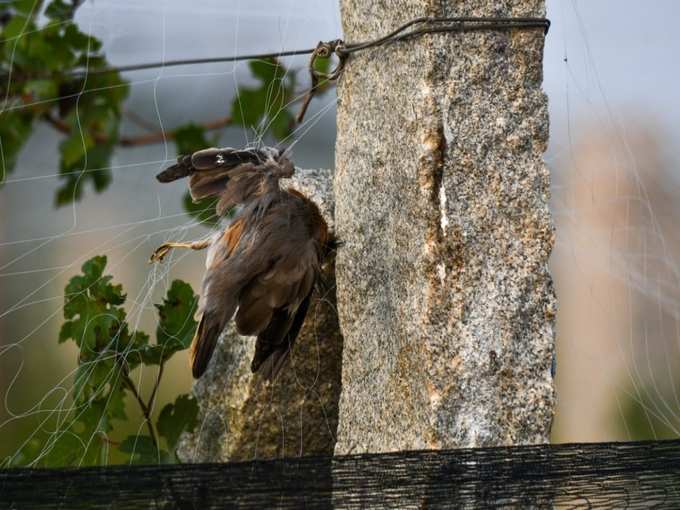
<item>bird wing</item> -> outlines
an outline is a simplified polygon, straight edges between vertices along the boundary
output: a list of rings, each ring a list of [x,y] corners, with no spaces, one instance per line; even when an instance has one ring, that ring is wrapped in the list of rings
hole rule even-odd
[[[262,166],[271,154],[255,149],[238,150],[231,148],[210,148],[195,152],[191,155],[178,157],[177,163],[167,168],[157,175],[157,179],[161,182],[171,182],[180,178],[189,177],[189,187],[191,196],[194,201],[216,196],[220,197],[217,207],[217,214],[221,215],[236,205],[247,201],[259,191],[266,182],[269,176]]]
[[[262,163],[264,159],[263,154],[256,150],[239,150],[231,148],[209,148],[197,151],[190,155],[182,155],[178,157],[176,163],[161,172],[156,176],[158,181],[165,183],[189,176],[197,172],[203,171],[222,170],[229,170],[237,167],[243,164],[249,163],[257,165]]]
[[[311,299],[312,291],[309,292],[298,308],[293,317],[285,310],[277,311],[272,321],[267,329],[258,335],[255,354],[251,364],[252,372],[260,371],[267,380],[274,380],[284,365],[305,320]]]
[[[239,279],[233,274],[235,269],[234,264],[230,262],[229,257],[238,245],[242,234],[244,223],[243,219],[235,219],[211,248],[214,254],[204,277],[198,313],[200,314],[199,324],[192,341],[191,354],[192,371],[194,378],[199,378],[205,371],[211,358],[219,337],[227,323],[233,315],[238,305]],[[227,276],[223,281],[219,276]]]
[[[206,368],[220,332],[236,312],[235,321],[237,330],[241,335],[257,335],[256,354],[251,367],[254,373],[264,364],[266,377],[274,377],[287,357],[287,352],[295,341],[304,320],[313,288],[318,276],[320,263],[318,243],[310,234],[307,209],[296,197],[284,202],[275,204],[255,223],[244,217],[236,221],[222,236],[218,250],[204,281],[201,306],[202,316],[193,351],[192,365],[195,378],[199,377]]]
[[[270,271],[255,279],[243,290],[235,320],[238,332],[245,335],[257,335],[256,352],[250,368],[256,373],[260,368],[268,379],[273,379],[281,368],[296,339],[305,318],[318,272],[316,263],[304,254],[296,260],[282,260],[275,264]]]

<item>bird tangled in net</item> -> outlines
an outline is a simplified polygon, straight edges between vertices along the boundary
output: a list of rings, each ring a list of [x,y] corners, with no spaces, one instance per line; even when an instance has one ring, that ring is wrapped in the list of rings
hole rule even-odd
[[[207,239],[191,243],[166,242],[154,251],[150,261],[161,261],[171,248],[208,249],[205,274],[200,297],[198,313],[200,317],[191,352],[192,374],[197,379],[205,372],[221,332],[233,317],[239,335],[257,336],[255,355],[251,365],[252,372],[260,372],[269,380],[274,379],[284,365],[305,319],[313,289],[319,279],[321,267],[326,256],[337,244],[315,203],[295,189],[281,189],[279,179],[293,176],[295,166],[279,149],[265,147],[258,149],[209,148],[178,158],[177,163],[158,174],[157,179],[164,184],[188,176],[191,196],[195,200],[217,196],[216,212],[221,217],[238,206],[237,213],[227,227]]]

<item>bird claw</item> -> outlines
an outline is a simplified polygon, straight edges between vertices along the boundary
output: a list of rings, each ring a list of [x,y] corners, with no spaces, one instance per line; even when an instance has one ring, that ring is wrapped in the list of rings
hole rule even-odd
[[[165,242],[155,250],[150,257],[149,263],[162,262],[164,258],[170,250],[171,246]]]

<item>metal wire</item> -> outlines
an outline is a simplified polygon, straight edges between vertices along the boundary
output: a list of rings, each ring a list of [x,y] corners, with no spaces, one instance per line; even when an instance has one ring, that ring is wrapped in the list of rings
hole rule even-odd
[[[111,67],[93,70],[80,69],[73,71],[72,76],[94,75],[115,72],[125,72],[190,65],[197,65],[213,63],[224,63],[251,60],[258,60],[310,54],[325,58],[335,54],[344,62],[344,58],[353,53],[364,50],[433,33],[483,31],[522,29],[543,29],[546,35],[550,27],[550,21],[545,18],[521,17],[514,18],[510,17],[420,17],[409,21],[386,35],[372,40],[358,43],[345,43],[341,40],[331,41],[327,43],[320,43],[314,48],[255,54],[207,58],[187,59],[153,62]],[[331,51],[324,55],[319,54],[319,48],[322,44],[327,48],[333,46]],[[335,73],[335,79],[340,74],[341,66]],[[420,27],[409,31],[407,29],[420,25]]]

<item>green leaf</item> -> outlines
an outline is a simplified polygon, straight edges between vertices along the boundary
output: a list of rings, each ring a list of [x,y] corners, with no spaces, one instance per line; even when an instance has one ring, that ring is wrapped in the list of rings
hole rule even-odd
[[[8,174],[13,170],[20,151],[28,139],[31,133],[33,120],[32,116],[24,113],[10,112],[0,113],[0,185],[4,182]]]
[[[267,92],[265,88],[253,89],[241,88],[237,93],[232,102],[231,108],[232,116],[232,121],[236,124],[246,127],[255,128],[259,122],[264,116],[267,109]]]
[[[72,20],[76,10],[83,2],[83,0],[71,0],[67,2],[63,0],[52,0],[45,11],[45,15],[49,18],[60,21],[65,21]]]
[[[193,317],[196,312],[198,297],[193,291],[190,285],[180,280],[174,280],[171,285],[162,303],[156,305],[159,315],[159,320],[156,335],[156,344],[149,345],[146,335],[141,339],[132,343],[133,348],[129,349],[126,359],[131,368],[142,362],[146,365],[158,365],[166,361],[177,352],[188,348],[191,344],[197,325]]]
[[[102,275],[107,263],[107,256],[96,256],[86,261],[82,266],[83,275],[87,278],[87,282],[91,284],[95,283]],[[120,296],[120,292],[116,292],[116,295]]]
[[[178,154],[190,154],[199,150],[209,147],[210,145],[205,136],[205,129],[194,124],[188,124],[175,130],[175,142]]]
[[[35,29],[35,25],[31,22],[27,16],[19,15],[14,15],[8,23],[4,27],[2,33],[2,39],[13,39],[18,37],[22,34]],[[7,45],[8,49],[11,50],[10,45]]]
[[[174,451],[182,433],[193,431],[197,423],[198,407],[196,400],[192,396],[186,395],[180,395],[174,402],[166,405],[162,410],[158,418],[157,427],[159,434],[166,439],[170,451]]]
[[[100,398],[107,398],[110,389],[120,378],[120,370],[114,357],[110,355],[97,357],[91,361],[79,364],[74,383],[74,393],[76,402],[88,402]]]
[[[42,1],[32,0],[11,0],[9,3],[16,11],[25,14],[31,14],[34,16],[39,12]]]
[[[133,353],[130,357],[135,358],[139,357],[140,361],[147,365],[159,365],[170,357],[174,353],[164,346],[158,345],[147,345],[137,353]]]
[[[149,364],[145,359],[145,353],[149,346],[149,337],[145,332],[137,331],[130,335],[128,334],[122,335],[116,345],[116,351],[124,357],[129,372],[133,370],[142,363]]]
[[[45,11],[45,15],[49,18],[61,21],[63,21],[71,19],[74,13],[73,5],[68,4],[62,0],[53,0],[48,6]]]
[[[43,445],[42,449],[47,451],[47,453],[42,461],[42,466],[47,467],[54,468],[77,465],[82,465],[86,459],[89,459],[96,455],[92,447],[88,448],[88,443],[83,440],[80,435],[75,433],[72,430],[68,429],[56,433],[52,442],[46,441],[48,445]],[[99,446],[98,442],[95,438],[95,446]]]
[[[110,284],[112,276],[103,276],[103,272],[106,265],[106,256],[96,256],[84,263],[82,267],[82,275],[73,276],[65,288],[64,316],[68,321],[62,326],[59,337],[60,343],[72,338],[81,349],[82,353],[88,355],[100,351],[108,346],[122,334],[127,335],[126,315],[123,309],[118,306],[124,303],[125,295],[122,291],[122,286]]]
[[[42,80],[29,80],[24,86],[24,91],[37,99],[50,99],[55,98],[58,94],[58,87],[56,82],[52,80],[40,79]]]
[[[198,303],[198,296],[194,294],[192,287],[188,284],[180,280],[174,280],[162,304],[156,306],[159,316],[159,322],[156,333],[157,337],[157,345],[162,346],[171,351],[186,349],[190,346],[198,323],[194,319]]]
[[[79,30],[75,24],[68,24],[64,30],[63,37],[64,39],[72,48],[83,51],[96,52],[101,48],[101,42]]]
[[[68,66],[74,60],[74,55],[70,48],[59,39],[52,40],[31,34],[25,39],[26,45],[20,49],[26,61],[22,62],[23,67],[29,68],[37,70],[42,67],[47,67],[50,69],[56,69],[56,66]]]
[[[288,121],[293,119],[293,115],[288,109],[288,105],[293,97],[295,80],[294,74],[290,73],[275,59],[255,60],[249,62],[250,69],[256,78],[261,82],[257,88],[247,87],[240,87],[232,103],[232,120],[235,124],[261,131],[259,135],[265,135],[266,131],[270,131],[278,138],[283,138],[290,133],[290,127]]]
[[[55,202],[57,206],[68,204],[81,198],[85,185],[90,181],[96,192],[100,193],[106,189],[111,181],[111,171],[107,168],[114,148],[113,144],[100,144],[91,148],[76,161],[69,165],[65,164],[67,160],[62,159],[62,173],[61,178],[65,181],[57,191],[55,197]]]
[[[287,110],[281,110],[274,118],[271,122],[270,128],[274,136],[279,140],[283,140],[289,136],[292,132],[295,120],[292,114]]]
[[[124,453],[144,455],[150,456],[151,455],[156,455],[158,451],[155,446],[151,437],[144,435],[139,435],[137,436],[128,436],[120,443],[119,448]]]
[[[69,420],[55,431],[46,433],[40,444],[41,459],[39,464],[45,467],[57,467],[101,464],[107,448],[102,439],[111,429],[110,419],[107,409],[110,402],[104,398],[89,402],[85,405],[81,405],[74,408]]]
[[[81,160],[87,152],[87,150],[94,145],[94,140],[90,134],[86,132],[75,131],[59,145],[62,159],[62,163],[64,167],[72,167],[77,162]]]
[[[216,214],[216,205],[218,201],[218,198],[210,197],[195,202],[191,197],[190,193],[186,192],[183,198],[183,205],[188,214],[204,225],[210,227],[217,225],[219,221],[219,218]]]
[[[166,450],[157,450],[150,436],[142,435],[138,436],[128,436],[119,446],[120,451],[130,454],[132,463],[139,464],[150,464],[167,463],[172,459]]]
[[[257,60],[250,60],[248,64],[251,71],[254,75],[262,80],[266,84],[268,84],[276,78],[279,73],[281,66],[278,62],[272,59],[259,59]]]
[[[127,95],[129,87],[121,78],[119,73],[104,73],[102,74],[89,74],[87,78],[69,79],[59,84],[58,94],[60,98],[57,104],[59,115],[70,127],[70,131],[66,139],[60,144],[61,160],[60,168],[62,184],[57,190],[55,200],[57,206],[69,204],[81,198],[88,183],[99,193],[107,189],[111,181],[110,161],[119,136],[120,122],[123,101]],[[66,68],[77,65],[91,69],[106,66],[106,61],[91,53],[92,49],[98,47],[98,43],[69,24],[62,35],[49,43],[53,45],[56,43],[89,48],[81,54],[77,61],[59,65]],[[85,88],[89,91],[85,94],[81,93]]]

